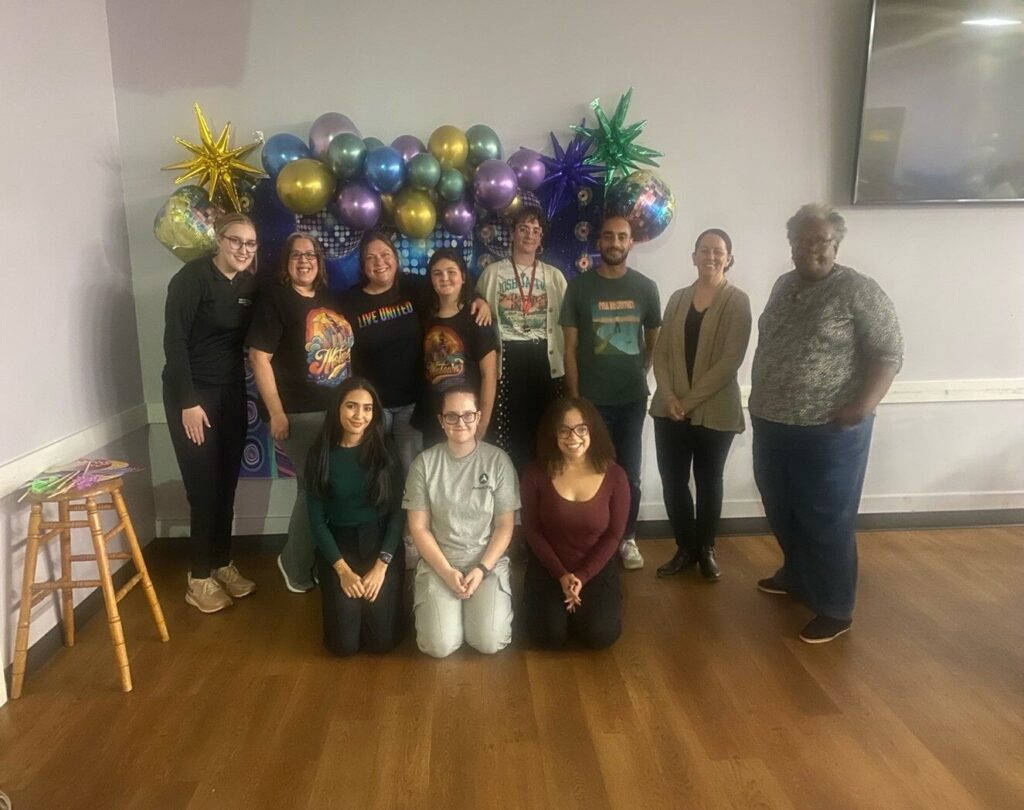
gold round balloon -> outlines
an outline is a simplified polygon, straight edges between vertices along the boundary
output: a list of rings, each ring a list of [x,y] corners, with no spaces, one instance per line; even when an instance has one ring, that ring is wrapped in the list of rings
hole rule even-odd
[[[511,202],[503,209],[499,212],[502,216],[510,219],[516,216],[523,206],[522,197],[518,192]]]
[[[464,133],[456,127],[449,125],[441,125],[431,135],[428,142],[428,150],[439,162],[442,170],[449,168],[462,169],[466,164],[468,153],[468,142]]]
[[[411,188],[404,188],[394,196],[394,217],[396,225],[401,232],[409,238],[418,239],[424,238],[433,232],[436,224],[436,209],[428,194],[423,191]]]
[[[303,158],[288,163],[280,171],[276,180],[276,188],[277,194],[283,205],[295,214],[308,215],[321,211],[326,205],[335,189],[335,178],[330,169],[319,161],[311,158]]]
[[[393,194],[380,193],[381,213],[381,222],[386,225],[394,226],[395,216],[395,204]]]

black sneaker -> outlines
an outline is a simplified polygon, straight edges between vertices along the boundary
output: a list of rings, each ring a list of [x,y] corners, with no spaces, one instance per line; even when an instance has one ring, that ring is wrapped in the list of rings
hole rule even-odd
[[[760,591],[771,594],[780,595],[788,595],[788,591],[774,576],[762,579],[757,582],[757,587]]]
[[[696,557],[690,552],[679,551],[667,562],[657,568],[657,576],[662,578],[674,576],[694,565],[697,561]]]
[[[816,644],[830,642],[848,631],[852,624],[852,620],[839,619],[820,615],[810,621],[801,632],[799,636],[800,640],[810,644]]]

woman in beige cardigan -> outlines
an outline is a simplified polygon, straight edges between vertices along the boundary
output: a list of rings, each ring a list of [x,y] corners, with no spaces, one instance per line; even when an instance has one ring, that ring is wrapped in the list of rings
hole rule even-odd
[[[654,418],[657,457],[667,512],[678,548],[672,559],[657,569],[659,577],[673,576],[697,563],[704,578],[715,581],[721,576],[714,554],[715,537],[722,506],[724,465],[734,436],[745,429],[737,373],[745,355],[751,330],[751,314],[748,295],[727,281],[725,275],[734,262],[730,236],[721,229],[708,229],[698,237],[692,259],[698,275],[696,282],[673,293],[666,307],[662,332],[654,352],[653,362],[657,388],[649,411]],[[695,480],[696,508],[689,487],[691,463]]]

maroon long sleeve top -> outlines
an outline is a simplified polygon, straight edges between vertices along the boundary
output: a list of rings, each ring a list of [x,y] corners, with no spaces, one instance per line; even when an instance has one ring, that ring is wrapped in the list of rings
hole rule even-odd
[[[521,484],[522,520],[528,545],[552,577],[557,579],[568,572],[574,574],[585,584],[605,566],[616,552],[626,525],[630,503],[630,491],[627,478],[622,468],[612,462],[598,491],[590,500],[579,502],[567,500],[558,493],[548,475],[537,465],[531,465],[524,474]]]

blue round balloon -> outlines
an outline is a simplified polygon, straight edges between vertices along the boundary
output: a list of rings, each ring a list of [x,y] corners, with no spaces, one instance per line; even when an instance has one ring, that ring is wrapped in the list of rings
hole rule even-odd
[[[303,140],[290,133],[279,133],[272,136],[264,143],[261,155],[262,165],[269,176],[276,179],[277,175],[286,164],[301,158],[307,158],[311,156],[308,146]]]
[[[380,146],[368,152],[366,157],[364,170],[366,179],[379,193],[393,193],[399,190],[403,183],[405,175],[405,167],[401,154],[394,148],[387,146]]]

